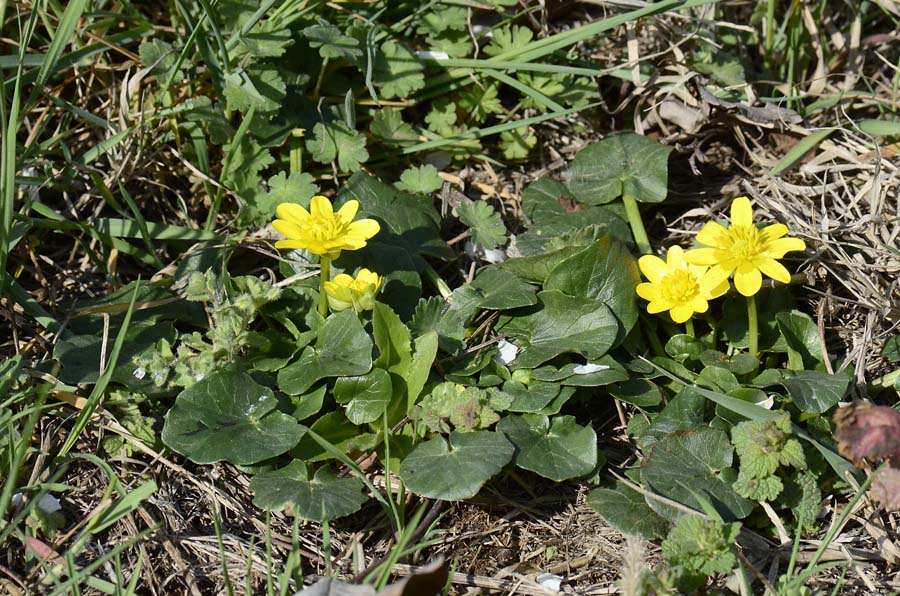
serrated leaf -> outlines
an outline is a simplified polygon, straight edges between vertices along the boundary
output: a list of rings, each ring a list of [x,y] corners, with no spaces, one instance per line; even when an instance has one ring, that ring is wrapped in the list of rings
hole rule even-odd
[[[311,198],[319,192],[319,187],[315,184],[313,176],[308,173],[302,173],[292,172],[289,176],[284,172],[280,172],[268,180],[269,191],[258,198],[256,207],[260,214],[267,220],[272,219],[275,215],[275,210],[280,203],[293,203],[298,204],[308,209],[310,204]]]
[[[440,4],[428,10],[424,11],[419,15],[417,29],[418,34],[434,37],[449,29],[463,31],[467,28],[467,11],[465,7],[461,6],[445,5]]]
[[[408,490],[421,496],[444,500],[458,500],[472,498],[487,481],[495,475],[512,459],[514,447],[503,434],[489,431],[464,432],[452,432],[447,441],[441,435],[416,446],[401,464],[399,474]]]
[[[437,168],[430,164],[426,164],[418,167],[406,169],[401,175],[399,182],[395,185],[402,191],[413,193],[429,194],[438,190],[443,186],[443,179],[439,176]]]
[[[320,163],[326,164],[336,161],[338,168],[341,172],[358,171],[361,164],[368,160],[369,154],[366,148],[366,141],[365,137],[347,126],[344,122],[334,121],[326,124],[318,123],[314,126],[312,138],[307,141],[306,146],[314,160]]]
[[[474,49],[474,46],[468,31],[447,29],[439,35],[428,37],[431,51],[443,52],[453,58],[464,58],[471,55]]]
[[[222,370],[214,373],[181,392],[165,417],[162,439],[166,445],[197,463],[205,464],[224,460],[234,464],[249,465],[284,453],[296,445],[305,431],[294,418],[277,410],[278,401],[271,389],[258,384],[246,373],[230,370]]]
[[[403,120],[400,108],[385,107],[375,111],[370,126],[371,133],[385,142],[389,144],[403,145],[418,141],[419,137],[413,128]]]
[[[447,100],[438,100],[432,103],[431,109],[425,117],[425,121],[429,129],[443,136],[450,136],[457,121],[457,111],[456,104]]]
[[[246,71],[242,69],[235,69],[225,77],[224,95],[227,101],[229,109],[236,110],[244,113],[253,108],[259,113],[272,112],[278,110],[286,94],[286,86],[276,68],[257,66],[251,71]]]
[[[254,494],[253,503],[263,510],[276,511],[289,504],[296,515],[303,519],[322,522],[352,514],[359,510],[368,498],[362,491],[365,485],[357,478],[337,478],[326,466],[317,470],[313,478],[309,478],[307,468],[303,462],[295,460],[283,468],[254,476],[249,487]]]
[[[533,32],[526,27],[514,25],[493,29],[490,43],[484,47],[484,53],[490,56],[495,56],[509,52],[520,52],[526,49],[530,45],[533,38]]]
[[[362,57],[363,53],[359,46],[358,40],[353,37],[344,34],[335,26],[323,20],[319,20],[318,24],[309,26],[302,30],[303,35],[308,39],[311,48],[318,48],[321,57],[331,59],[344,59],[353,62]]]
[[[552,424],[547,416],[532,414],[507,416],[498,423],[497,430],[505,434],[517,449],[514,458],[514,464],[557,482],[586,475],[592,472],[597,464],[597,439],[593,428],[578,425],[573,416],[559,416],[554,418]]]
[[[409,97],[416,91],[424,87],[424,67],[415,55],[402,44],[387,40],[381,47],[381,51],[376,55],[373,66],[373,81],[380,88],[381,94],[385,99]]]
[[[139,51],[141,63],[145,68],[150,67],[153,74],[162,82],[168,79],[171,75],[170,71],[174,68],[178,60],[179,53],[173,48],[171,44],[160,39],[155,39],[140,44]],[[184,75],[180,67],[173,77],[172,82],[176,84],[184,80]]]
[[[476,123],[482,123],[490,114],[501,113],[504,111],[501,101],[498,97],[499,85],[495,83],[483,85],[476,85],[471,89],[463,93],[460,97],[458,104],[461,109],[469,114],[469,118]]]
[[[537,143],[537,137],[532,132],[529,127],[519,127],[514,129],[502,132],[500,136],[501,149],[505,158],[512,160],[525,159]]]
[[[470,236],[475,243],[487,249],[492,249],[506,243],[506,228],[499,214],[488,203],[481,201],[463,201],[457,209],[460,220],[469,228]]]
[[[580,201],[594,206],[608,203],[624,195],[630,196],[640,202],[659,203],[667,197],[668,159],[671,148],[643,136],[630,133],[609,136],[587,147],[578,153],[572,162],[570,188]]]

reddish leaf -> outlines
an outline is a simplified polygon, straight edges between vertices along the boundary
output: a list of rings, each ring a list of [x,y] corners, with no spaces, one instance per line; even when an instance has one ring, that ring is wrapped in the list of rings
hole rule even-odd
[[[894,458],[900,456],[900,412],[891,407],[874,405],[869,402],[857,401],[846,407],[838,409],[834,416],[837,429],[835,433],[840,453],[858,464],[865,460],[871,461]]]
[[[900,510],[900,469],[885,467],[878,471],[874,480],[868,493],[870,498],[881,505],[887,510]]]

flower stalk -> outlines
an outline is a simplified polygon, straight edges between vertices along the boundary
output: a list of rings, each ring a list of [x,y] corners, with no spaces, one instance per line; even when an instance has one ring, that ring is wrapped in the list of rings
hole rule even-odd
[[[319,297],[318,312],[324,319],[328,314],[328,301],[326,289],[326,283],[330,281],[330,273],[331,259],[325,255],[320,256],[320,276]]]
[[[646,255],[652,252],[649,241],[640,213],[637,201],[634,197],[628,194],[623,194],[622,198],[626,213],[627,218],[638,250],[641,255]]]
[[[756,303],[754,294],[746,297],[747,304],[749,341],[749,352],[751,356],[758,357],[759,352],[758,347],[758,316]]]

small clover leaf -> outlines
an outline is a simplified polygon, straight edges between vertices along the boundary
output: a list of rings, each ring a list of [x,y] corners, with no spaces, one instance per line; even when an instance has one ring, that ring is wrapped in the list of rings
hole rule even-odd
[[[492,249],[506,243],[506,229],[500,216],[490,205],[482,201],[464,201],[457,209],[460,220],[470,228],[470,235],[475,243],[487,249]]]
[[[360,165],[369,159],[369,154],[365,147],[366,143],[365,137],[349,127],[344,122],[336,121],[325,124],[317,123],[314,128],[312,138],[307,141],[307,148],[314,159],[320,163],[327,164],[336,160],[338,168],[341,172],[349,172],[359,170]]]
[[[399,182],[394,185],[402,191],[413,193],[429,194],[440,189],[443,184],[443,179],[438,175],[438,171],[432,164],[427,164],[414,168],[410,168],[406,170],[401,174]]]

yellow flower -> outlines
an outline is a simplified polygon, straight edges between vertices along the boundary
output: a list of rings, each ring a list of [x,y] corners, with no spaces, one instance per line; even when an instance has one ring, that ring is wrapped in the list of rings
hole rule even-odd
[[[638,285],[637,294],[650,302],[646,310],[652,314],[668,311],[675,323],[685,323],[696,313],[706,312],[708,308],[708,301],[724,294],[728,288],[727,280],[715,281],[709,275],[707,267],[689,264],[685,260],[682,248],[674,245],[668,249],[665,261],[654,255],[646,255],[641,257],[638,262],[640,270],[649,281]]]
[[[691,264],[711,266],[709,274],[717,282],[725,280],[734,272],[734,281],[738,292],[745,296],[753,296],[760,290],[762,281],[761,273],[782,283],[790,283],[790,272],[776,260],[783,258],[786,252],[803,250],[807,247],[802,239],[785,237],[789,230],[784,224],[769,225],[760,230],[754,225],[752,209],[748,197],[738,197],[731,204],[731,226],[726,228],[714,222],[707,223],[698,234],[696,241],[711,248],[701,248],[688,251],[685,255],[686,260]]]
[[[348,200],[336,214],[330,201],[322,196],[314,196],[311,201],[310,211],[295,203],[282,203],[277,206],[276,213],[278,217],[273,223],[273,227],[288,238],[275,243],[276,248],[305,249],[317,255],[324,255],[331,260],[337,258],[342,250],[356,250],[365,247],[368,240],[379,232],[381,226],[373,218],[353,221],[360,204],[355,200]]]
[[[337,312],[353,307],[357,312],[374,309],[376,296],[384,279],[377,274],[364,268],[358,272],[356,279],[346,274],[339,274],[331,281],[325,281],[324,285],[331,310]]]

